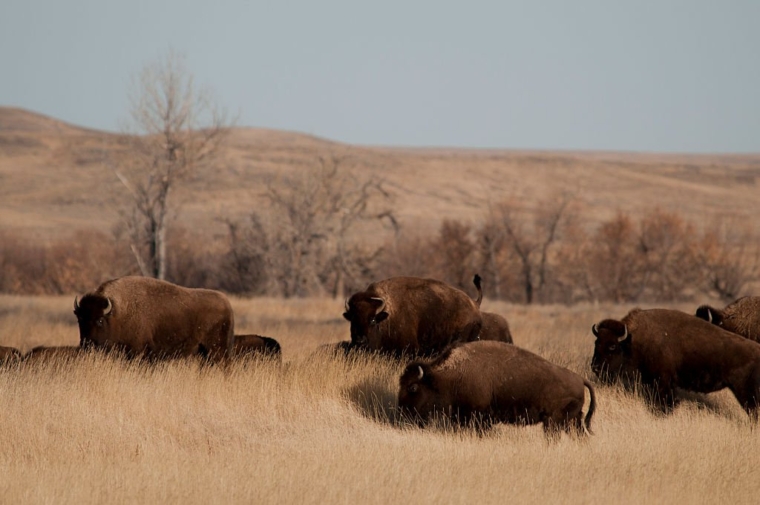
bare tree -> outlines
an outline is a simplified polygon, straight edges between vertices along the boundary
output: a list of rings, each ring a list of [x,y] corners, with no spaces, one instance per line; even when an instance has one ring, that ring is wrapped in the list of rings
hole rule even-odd
[[[117,176],[127,190],[130,198],[130,206],[122,213],[129,233],[131,249],[143,275],[164,279],[166,275],[166,237],[169,215],[172,210],[171,195],[176,186],[212,161],[217,154],[228,130],[226,118],[211,101],[208,92],[196,91],[192,76],[184,65],[184,57],[170,51],[164,58],[145,66],[134,83],[130,95],[131,143],[128,155],[119,161],[114,169]]]
[[[379,239],[381,230],[398,229],[395,217],[388,204],[391,196],[376,177],[362,177],[348,170],[346,158],[331,156],[319,158],[315,166],[292,178],[269,184],[265,196],[270,201],[269,216],[256,212],[254,222],[259,224],[255,235],[262,242],[257,249],[265,259],[271,285],[267,290],[288,297],[313,295],[327,292],[334,296],[343,296],[346,283],[355,286],[371,276],[383,243]],[[245,236],[240,229],[230,228],[230,234],[237,233],[238,240]]]
[[[433,245],[436,252],[435,257],[438,261],[439,278],[458,288],[467,292],[472,286],[472,280],[475,269],[473,265],[473,258],[475,250],[475,245],[470,237],[471,226],[463,222],[452,219],[444,219],[439,230],[438,235]]]
[[[549,271],[549,251],[559,238],[561,226],[568,217],[567,209],[570,201],[568,197],[563,195],[557,198],[553,198],[539,204],[539,210],[532,221],[525,219],[519,215],[515,207],[506,202],[498,207],[498,221],[503,229],[505,237],[505,247],[509,248],[519,260],[525,302],[529,304],[533,303],[536,293],[544,288],[547,282],[547,275]]]
[[[727,302],[735,300],[745,292],[748,286],[760,279],[760,250],[757,233],[753,231],[750,224],[752,220],[742,220],[738,218],[721,220],[712,224],[706,229],[699,248],[700,253],[698,259],[703,272],[703,285],[702,290],[709,295],[717,296]]]

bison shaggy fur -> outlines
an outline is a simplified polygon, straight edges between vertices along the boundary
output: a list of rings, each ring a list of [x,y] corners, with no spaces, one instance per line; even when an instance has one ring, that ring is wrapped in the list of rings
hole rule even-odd
[[[696,312],[696,316],[701,318],[728,331],[732,332],[754,341],[760,341],[760,296],[747,296],[738,299],[728,305],[722,310],[716,309],[708,305],[703,305],[698,308]]]
[[[626,381],[640,377],[641,382],[652,394],[654,405],[664,412],[670,411],[676,403],[675,388],[702,393],[707,393],[729,388],[750,417],[756,420],[760,395],[760,345],[727,331],[696,317],[676,310],[660,309],[634,309],[621,320],[606,319],[593,326],[592,331],[596,338],[591,368],[602,380],[622,379]]]
[[[346,310],[343,315],[350,323],[351,347],[386,352],[398,355],[405,353],[431,355],[441,351],[453,342],[477,340],[481,327],[481,317],[478,305],[464,292],[438,280],[413,277],[394,277],[370,284],[366,290],[354,294],[346,301]]]
[[[401,412],[422,424],[439,414],[459,424],[474,423],[487,426],[494,422],[517,424],[542,424],[547,433],[562,429],[569,432],[585,433],[590,430],[591,419],[596,408],[596,395],[591,383],[568,369],[558,366],[531,352],[503,342],[480,341],[454,345],[432,362],[415,361],[407,365],[399,380],[398,406]],[[588,411],[584,419],[582,411],[585,395],[585,389],[589,389],[590,399]]]
[[[234,334],[234,315],[229,301],[223,293],[214,290],[185,288],[168,282],[144,277],[128,276],[104,282],[95,291],[85,294],[80,301],[75,300],[75,311],[80,331],[80,345],[84,347],[92,345],[99,348],[123,350],[127,356],[141,355],[160,358],[199,355],[218,361],[229,356],[232,349]]]

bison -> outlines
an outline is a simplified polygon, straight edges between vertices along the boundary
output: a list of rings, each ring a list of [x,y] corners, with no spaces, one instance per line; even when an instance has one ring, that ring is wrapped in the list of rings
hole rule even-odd
[[[641,382],[652,394],[654,406],[664,413],[670,412],[676,403],[675,388],[704,393],[709,393],[728,387],[751,418],[757,420],[760,391],[760,345],[727,331],[696,317],[676,310],[660,309],[634,309],[621,320],[606,319],[592,326],[592,332],[596,338],[591,368],[603,381],[618,379],[629,380],[640,377]]]
[[[273,338],[252,334],[245,334],[243,335],[235,335],[233,349],[233,354],[237,357],[259,356],[266,357],[271,357],[280,361],[282,352],[280,344]]]
[[[344,318],[350,322],[351,347],[400,355],[404,353],[431,355],[441,351],[453,342],[477,340],[481,329],[481,318],[478,305],[464,292],[438,280],[413,277],[394,277],[370,284],[365,291],[354,293],[346,302]]]
[[[499,341],[512,344],[513,340],[507,320],[499,314],[481,311],[482,326],[479,336],[480,340],[486,340]]]
[[[483,340],[489,340],[500,341],[508,343],[513,343],[512,337],[507,320],[499,314],[481,311],[481,318],[482,322],[481,329],[478,339]],[[477,273],[472,280],[477,290],[478,295],[475,301],[476,305],[480,308],[483,296],[480,276]]]
[[[503,342],[478,341],[453,345],[432,362],[416,361],[407,365],[399,380],[398,406],[401,412],[416,419],[419,424],[424,424],[436,415],[442,415],[460,425],[474,423],[482,427],[488,427],[494,422],[517,424],[542,424],[545,432],[550,433],[562,430],[584,434],[590,431],[591,420],[596,408],[596,397],[594,388],[590,382],[567,369],[556,365],[531,352]],[[582,411],[585,395],[585,389],[589,389],[590,403],[584,420]]]
[[[20,361],[22,357],[22,353],[17,349],[13,347],[4,346],[0,346],[0,365],[4,365],[14,363]]]
[[[724,329],[732,332],[754,341],[760,341],[760,296],[747,296],[738,299],[726,306],[723,310],[719,310],[707,305],[703,305],[698,308],[696,312],[696,316],[701,318]]]
[[[55,359],[59,358],[74,357],[81,355],[83,349],[79,346],[36,346],[26,353],[23,357],[24,361],[31,361],[44,360],[52,358]]]
[[[135,276],[128,276],[104,282],[94,291],[84,295],[81,300],[75,299],[74,306],[80,332],[80,343],[82,347],[94,346],[98,348],[122,350],[129,357],[141,355],[151,358],[161,358],[200,355],[217,362],[229,356],[232,350],[234,334],[234,320],[232,308],[226,295],[214,290],[185,288],[165,281]]]

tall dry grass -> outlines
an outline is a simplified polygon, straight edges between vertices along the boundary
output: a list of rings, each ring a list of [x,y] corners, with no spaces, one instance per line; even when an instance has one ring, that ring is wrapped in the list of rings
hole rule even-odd
[[[320,344],[348,338],[347,324],[341,320],[342,301],[314,300],[235,299],[237,330],[276,337],[283,346],[284,363],[242,361],[225,370],[189,360],[149,365],[90,354],[78,359],[57,359],[0,368],[0,496],[5,503],[501,503],[758,503],[760,468],[760,438],[730,394],[691,395],[668,417],[653,415],[641,399],[616,387],[597,387],[599,406],[593,422],[594,435],[585,441],[563,435],[557,442],[545,439],[540,427],[499,426],[481,437],[469,431],[424,430],[394,423],[396,385],[402,364],[373,357],[342,358],[315,351]],[[622,316],[630,306],[525,307],[485,302],[484,309],[503,313],[510,321],[516,343],[587,376],[592,344],[590,325],[603,317]],[[31,298],[0,296],[0,343],[28,349],[34,345],[76,343],[77,335],[71,297]]]

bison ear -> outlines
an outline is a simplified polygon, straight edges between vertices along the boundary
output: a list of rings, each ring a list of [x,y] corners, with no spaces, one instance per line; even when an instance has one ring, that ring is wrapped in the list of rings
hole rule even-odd
[[[343,315],[343,316],[346,320],[351,321],[350,314],[348,312],[344,312]]]

